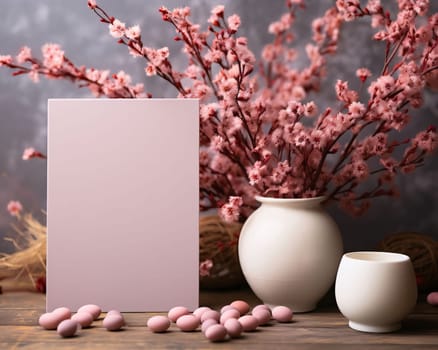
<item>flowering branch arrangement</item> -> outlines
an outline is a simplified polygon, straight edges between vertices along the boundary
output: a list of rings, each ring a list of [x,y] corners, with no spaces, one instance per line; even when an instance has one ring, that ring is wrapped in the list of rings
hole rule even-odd
[[[364,6],[357,0],[339,0],[320,17],[312,21],[312,40],[305,47],[309,65],[300,69],[293,68],[299,52],[293,47],[293,25],[298,12],[306,8],[303,0],[287,0],[285,13],[268,28],[274,39],[265,46],[258,60],[249,48],[247,39],[239,35],[240,19],[238,15],[226,16],[224,6],[214,7],[204,29],[190,20],[190,8],[159,9],[162,19],[176,30],[174,40],[181,43],[188,60],[184,70],[179,71],[171,64],[169,48],[152,48],[144,45],[139,25],[128,26],[108,13],[93,0],[88,0],[88,6],[108,28],[111,35],[135,57],[145,61],[145,75],[159,77],[174,87],[178,97],[200,99],[200,210],[217,208],[225,220],[243,220],[256,208],[255,195],[288,198],[326,196],[327,200],[337,200],[342,207],[355,214],[363,213],[369,206],[371,198],[396,194],[395,177],[396,173],[408,173],[419,167],[438,144],[435,127],[431,126],[408,139],[401,139],[400,132],[410,123],[412,109],[421,108],[423,89],[435,79],[438,66],[438,13],[428,15],[429,2],[425,0],[397,0],[397,12],[392,14],[377,0],[371,0]],[[140,83],[133,85],[131,77],[123,71],[113,74],[108,71],[76,66],[56,43],[42,46],[43,60],[35,58],[28,47],[23,47],[17,56],[0,55],[0,65],[11,68],[14,75],[27,75],[36,83],[41,75],[51,79],[68,79],[82,87],[87,87],[94,95],[115,98],[140,98],[151,97]],[[328,57],[337,53],[339,37],[345,22],[358,21],[367,18],[375,31],[373,40],[384,43],[381,72],[373,72],[365,67],[357,67],[357,82],[337,80],[334,85],[337,100],[335,106],[319,111],[316,103],[307,99],[310,92],[319,90],[321,81],[326,75]]]

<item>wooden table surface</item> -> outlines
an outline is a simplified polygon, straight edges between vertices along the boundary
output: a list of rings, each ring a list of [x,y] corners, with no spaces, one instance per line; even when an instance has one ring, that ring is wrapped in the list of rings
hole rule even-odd
[[[402,330],[388,334],[371,334],[358,332],[348,328],[346,320],[332,303],[321,306],[314,312],[294,315],[294,322],[286,324],[273,323],[269,326],[259,327],[257,331],[245,333],[241,338],[219,343],[210,343],[199,331],[187,333],[179,331],[173,324],[168,333],[156,334],[149,331],[145,325],[151,314],[141,313],[124,313],[127,325],[123,331],[109,332],[102,328],[102,318],[94,322],[92,328],[81,330],[78,336],[66,339],[60,338],[55,331],[45,331],[37,325],[38,316],[44,312],[45,295],[27,292],[9,292],[0,295],[0,349],[103,349],[107,350],[116,349],[262,349],[266,350],[281,349],[397,349],[438,349],[438,307],[433,307],[420,300],[414,312],[404,321]],[[254,307],[259,301],[247,289],[229,292],[200,292],[200,304],[217,308],[236,299],[248,300]]]

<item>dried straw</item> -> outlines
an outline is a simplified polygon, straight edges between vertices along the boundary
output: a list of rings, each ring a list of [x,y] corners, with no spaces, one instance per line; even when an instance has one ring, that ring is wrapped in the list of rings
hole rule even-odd
[[[36,277],[45,276],[46,268],[46,227],[36,220],[29,213],[19,218],[21,228],[15,225],[13,226],[17,234],[17,238],[5,238],[15,246],[16,252],[9,254],[0,253],[0,278],[3,289],[30,289],[35,290]]]

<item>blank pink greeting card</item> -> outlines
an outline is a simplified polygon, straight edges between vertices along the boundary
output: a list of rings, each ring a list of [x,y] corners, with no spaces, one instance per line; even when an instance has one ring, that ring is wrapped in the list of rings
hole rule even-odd
[[[184,305],[192,309],[198,306],[199,245],[198,241],[199,159],[199,135],[198,100],[186,99],[53,99],[48,101],[48,147],[47,214],[48,239],[47,248],[47,311],[64,305],[76,311],[83,304],[97,304],[104,310],[117,309],[121,311],[164,311],[175,305]]]

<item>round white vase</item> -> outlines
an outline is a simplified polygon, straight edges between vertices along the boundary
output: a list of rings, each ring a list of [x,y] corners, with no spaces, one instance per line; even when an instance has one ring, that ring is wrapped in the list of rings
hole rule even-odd
[[[325,197],[294,199],[270,198],[257,196],[256,198],[262,205],[250,215],[241,230],[238,247],[239,260],[244,275],[253,292],[266,304],[271,306],[280,305],[288,306],[295,312],[307,312],[315,309],[318,301],[323,297],[333,284],[339,263],[343,253],[343,247],[341,235],[337,225],[321,204]]]

